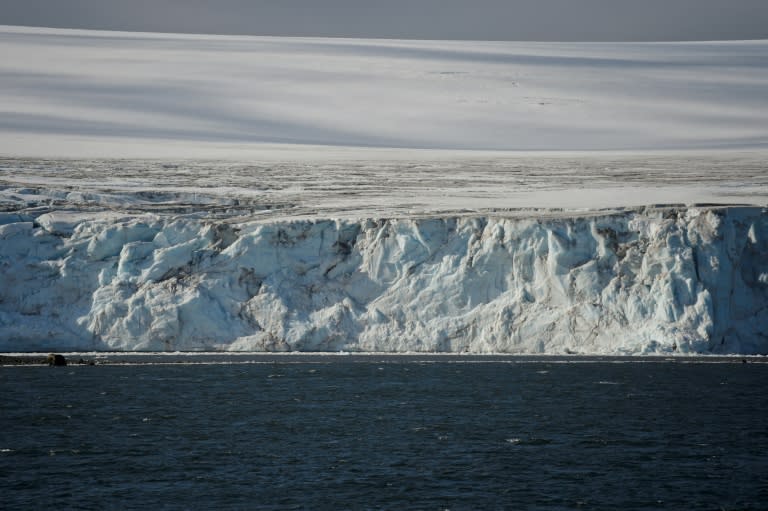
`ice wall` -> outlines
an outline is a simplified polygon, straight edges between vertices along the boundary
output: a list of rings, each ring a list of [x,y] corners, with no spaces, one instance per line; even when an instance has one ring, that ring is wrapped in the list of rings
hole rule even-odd
[[[98,215],[53,213],[34,218],[18,214],[0,213],[0,351],[20,351],[47,349],[112,350],[252,350],[561,353],[768,353],[768,212],[759,208],[648,208],[570,218],[443,218],[346,221],[324,220],[240,224],[191,218],[175,219],[151,215],[102,217]]]

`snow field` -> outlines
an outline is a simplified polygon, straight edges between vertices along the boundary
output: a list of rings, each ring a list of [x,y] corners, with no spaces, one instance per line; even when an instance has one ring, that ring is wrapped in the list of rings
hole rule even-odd
[[[387,159],[406,151],[458,152],[755,149],[768,147],[768,41],[672,43],[540,43],[240,37],[107,32],[0,26],[0,155],[36,157],[179,158],[248,160],[304,158],[313,161],[335,154],[334,158]]]

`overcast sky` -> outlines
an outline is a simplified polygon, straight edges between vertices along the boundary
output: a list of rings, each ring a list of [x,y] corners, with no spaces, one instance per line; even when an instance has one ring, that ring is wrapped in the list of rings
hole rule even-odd
[[[601,41],[756,39],[768,39],[768,0],[0,0],[0,24],[96,29],[224,34],[439,39]]]

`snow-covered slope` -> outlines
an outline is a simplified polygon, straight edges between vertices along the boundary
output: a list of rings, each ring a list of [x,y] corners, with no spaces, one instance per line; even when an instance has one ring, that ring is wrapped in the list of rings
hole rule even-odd
[[[143,215],[44,214],[36,218],[9,212],[0,217],[0,264],[4,276],[0,294],[0,350],[64,349],[181,350],[330,350],[549,353],[768,353],[768,213],[759,207],[736,208],[663,208],[545,219],[490,217],[283,221],[262,223]]]
[[[378,154],[370,148],[403,148],[441,150],[627,150],[751,148],[768,146],[768,41],[677,43],[535,43],[236,37],[150,34],[0,27],[0,155],[88,157],[144,157],[258,159],[273,150],[290,158],[318,155],[318,146],[366,148],[367,155]]]

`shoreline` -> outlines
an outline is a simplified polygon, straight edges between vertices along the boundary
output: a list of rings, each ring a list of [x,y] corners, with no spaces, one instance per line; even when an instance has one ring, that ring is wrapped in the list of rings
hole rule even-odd
[[[363,363],[505,363],[517,364],[538,363],[690,363],[708,364],[725,363],[733,364],[756,363],[768,363],[768,357],[761,355],[631,355],[565,354],[441,353],[323,352],[62,352],[69,366],[119,365],[123,366],[146,365],[221,365]],[[35,352],[31,353],[0,353],[0,367],[33,366],[49,366],[48,353]]]

